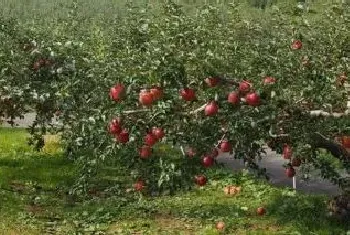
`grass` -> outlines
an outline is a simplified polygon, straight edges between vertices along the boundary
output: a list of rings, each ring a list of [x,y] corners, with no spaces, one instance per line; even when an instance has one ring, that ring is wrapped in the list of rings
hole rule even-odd
[[[108,192],[104,191],[96,192],[83,200],[68,196],[65,190],[74,182],[75,166],[63,157],[59,149],[54,152],[52,146],[49,152],[35,153],[26,144],[27,135],[23,129],[12,129],[0,128],[0,135],[0,234],[44,234],[48,233],[63,234],[109,234],[219,234],[215,227],[216,221],[224,221],[227,229],[221,234],[345,234],[350,225],[328,219],[326,215],[326,207],[327,197],[300,194],[285,188],[276,188],[254,179],[244,173],[234,174],[224,169],[214,169],[208,173],[211,179],[208,186],[201,188],[196,188],[189,192],[178,192],[174,197],[166,196],[151,198],[133,193],[125,193],[120,191]],[[242,191],[236,196],[225,196],[223,189],[226,185],[242,185]],[[268,213],[264,216],[257,216],[255,211],[258,206],[264,206]]]
[[[15,17],[25,22],[33,20],[36,21],[40,21],[42,25],[53,19],[62,18],[66,18],[75,5],[78,16],[88,19],[96,19],[100,17],[110,19],[125,15],[125,4],[132,2],[133,6],[138,6],[144,8],[151,6],[152,9],[159,10],[159,6],[166,1],[152,0],[136,0],[132,1],[126,0],[99,0],[97,3],[93,0],[62,0],[58,1],[44,0],[29,0],[25,1],[17,0],[0,0],[0,4],[2,7],[0,10],[0,15],[7,17],[17,16]],[[265,12],[268,13],[264,16],[270,17],[269,12],[272,7],[268,7],[264,10],[252,7],[250,2],[259,0],[237,0],[233,1],[229,0],[174,0],[173,2],[182,5],[184,10],[189,13],[193,13],[198,9],[206,4],[216,6],[220,9],[226,9],[228,5],[233,3],[238,4],[241,6],[239,10],[244,17],[251,18],[263,17]],[[307,1],[310,9],[322,14],[315,14],[316,16],[323,17],[322,13],[326,5],[328,5],[341,2],[341,0],[320,0],[316,1]],[[294,6],[296,7],[298,1],[282,0],[267,0],[267,2],[273,2],[277,6],[281,8]]]

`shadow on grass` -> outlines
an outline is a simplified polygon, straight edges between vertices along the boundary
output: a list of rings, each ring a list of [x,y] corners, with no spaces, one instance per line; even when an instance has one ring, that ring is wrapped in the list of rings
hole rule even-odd
[[[336,220],[328,217],[327,214],[328,213],[327,208],[328,199],[323,197],[318,196],[306,195],[288,196],[280,194],[273,197],[269,202],[267,207],[269,212],[270,216],[275,218],[278,224],[293,224],[297,230],[302,231],[309,232],[313,231],[317,232],[322,231],[332,231],[328,234],[340,234],[346,232],[350,227],[350,221],[342,222]]]
[[[39,185],[44,188],[53,188],[59,186],[63,186],[70,185],[74,179],[75,167],[72,162],[62,156],[62,154],[55,154],[51,155],[45,154],[36,154],[32,153],[34,154],[13,157],[9,156],[0,158],[0,186],[7,188],[12,182],[29,183],[33,183]]]

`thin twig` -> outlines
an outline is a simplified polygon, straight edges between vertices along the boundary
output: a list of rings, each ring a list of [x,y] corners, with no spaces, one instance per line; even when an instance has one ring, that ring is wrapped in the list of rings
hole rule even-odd
[[[215,146],[215,148],[218,148],[222,141],[226,138],[227,132],[225,132],[221,138]]]
[[[122,111],[123,114],[131,114],[140,113],[147,112],[151,112],[151,110],[149,109],[142,109],[138,110],[130,110]]]

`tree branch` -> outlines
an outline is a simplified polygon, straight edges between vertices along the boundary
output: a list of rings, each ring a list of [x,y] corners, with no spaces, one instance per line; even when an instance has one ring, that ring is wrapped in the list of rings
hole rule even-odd
[[[328,139],[320,133],[318,132],[314,132],[311,137],[312,143],[310,143],[313,148],[322,148],[327,150],[335,157],[341,160],[346,161],[350,161],[350,154],[342,145]]]
[[[273,135],[272,130],[270,127],[269,133],[270,137],[274,138],[283,137],[287,137],[290,135],[288,134],[274,134]]]
[[[309,111],[309,113],[311,116],[324,116],[329,117],[329,116],[333,117],[337,117],[337,118],[339,117],[346,116],[350,114],[350,111],[348,110],[347,110],[343,113],[332,113],[326,112],[322,110],[313,110]]]
[[[151,110],[149,109],[142,109],[138,110],[130,110],[122,111],[122,114],[127,114],[125,115],[139,113],[147,112],[151,112]]]
[[[222,141],[226,138],[227,132],[225,132],[221,138],[215,146],[215,148],[218,148]]]
[[[205,108],[207,104],[203,104],[203,105],[196,109],[192,111],[188,112],[181,113],[184,114],[195,114],[199,112],[204,111]]]

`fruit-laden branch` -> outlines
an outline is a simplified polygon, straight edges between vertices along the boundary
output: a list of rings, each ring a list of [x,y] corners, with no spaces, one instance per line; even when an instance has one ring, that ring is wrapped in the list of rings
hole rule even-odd
[[[316,132],[311,134],[311,146],[316,149],[317,148],[322,148],[327,150],[335,157],[343,161],[348,162],[350,161],[350,154],[342,145],[328,139],[324,136],[318,132]],[[269,133],[269,135],[273,138],[286,137],[290,136],[287,134],[273,134],[271,129],[270,128]]]
[[[328,139],[320,133],[318,132],[316,132],[311,135],[311,143],[310,143],[313,148],[322,148],[327,150],[335,157],[345,162],[349,162],[350,160],[350,153],[340,144],[335,142]]]

